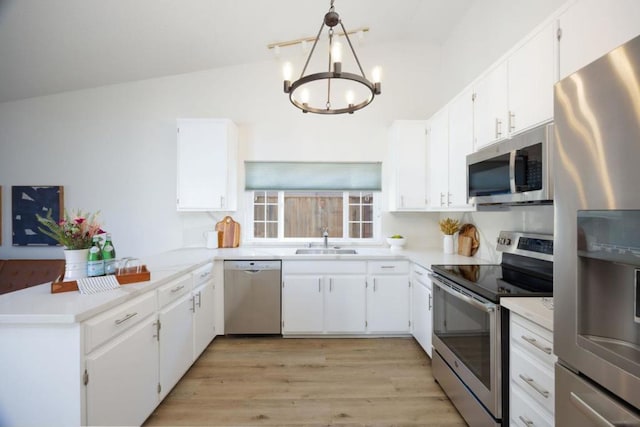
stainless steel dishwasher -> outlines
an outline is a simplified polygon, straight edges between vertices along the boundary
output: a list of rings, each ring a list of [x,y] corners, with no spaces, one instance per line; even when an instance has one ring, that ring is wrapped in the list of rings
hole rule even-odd
[[[224,290],[225,334],[281,334],[281,260],[254,260],[250,261],[238,260],[236,261],[224,261]]]

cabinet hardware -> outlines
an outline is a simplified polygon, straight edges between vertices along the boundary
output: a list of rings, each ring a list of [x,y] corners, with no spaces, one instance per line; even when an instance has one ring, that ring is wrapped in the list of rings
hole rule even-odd
[[[440,192],[440,206],[443,206],[444,204],[444,200],[443,200],[445,195],[443,194],[445,193]]]
[[[404,196],[401,195],[400,197],[401,201],[401,204],[400,202],[401,207],[404,207]]]
[[[321,290],[321,278],[318,278],[318,291],[320,294]]]
[[[409,319],[408,324],[408,326],[411,327],[411,322]]]
[[[224,196],[220,196],[220,204],[221,208],[224,208],[225,206],[225,200]]]
[[[392,265],[384,265],[380,267],[382,268],[380,269],[393,269],[396,267]]]
[[[159,383],[158,382],[157,389],[157,393],[160,394],[162,390],[161,384]]]
[[[472,103],[473,102],[475,102],[477,95],[476,93],[472,93],[471,96]]]
[[[332,280],[330,277],[329,281],[330,287],[330,292],[332,292]],[[374,292],[375,290],[375,278],[374,280]]]
[[[157,322],[154,322],[154,324],[156,328],[156,334],[152,336],[158,340],[156,341],[160,341],[160,335],[161,323],[159,319],[158,318]]]
[[[373,282],[373,292],[376,292],[376,280],[374,277]]]
[[[198,296],[198,300],[197,304],[200,309],[201,307],[201,291],[199,291],[197,295]]]
[[[138,314],[139,313],[135,312],[133,313],[129,313],[125,315],[122,319],[116,319],[115,322],[116,325],[119,325],[124,322],[130,319]]]
[[[522,374],[519,374],[519,377],[527,384],[537,392],[545,398],[549,398],[549,393],[548,391],[543,389],[531,378]]]
[[[520,414],[519,419],[527,426],[534,426],[534,425],[533,421],[532,421],[521,415]]]
[[[521,338],[539,350],[544,352],[545,353],[550,355],[552,353],[552,349],[549,347],[544,346],[538,343],[538,342],[535,338],[524,335],[522,335]]]
[[[181,285],[176,287],[172,289],[171,288],[171,293],[174,293],[179,291],[185,287],[184,285]]]
[[[285,283],[283,279],[282,284],[282,288],[286,287],[285,286]]]
[[[368,327],[368,321],[365,321],[365,327]]]
[[[513,132],[515,129],[515,113],[511,111],[509,111],[509,116],[508,120],[509,132]]]
[[[496,117],[495,122],[495,138],[500,138],[502,134],[501,127],[502,124],[500,119]]]
[[[195,295],[193,295],[191,299],[192,303],[191,311],[194,312],[196,311]]]
[[[430,294],[429,293],[428,306],[429,311],[433,310],[432,309],[432,295]]]
[[[285,324],[284,320],[281,322],[282,324],[283,329]]]
[[[452,193],[447,193],[447,206],[450,206],[452,204],[451,201],[452,197]]]
[[[83,375],[83,384],[86,386],[88,384],[89,380],[89,375],[86,369],[85,368]]]
[[[423,274],[421,271],[416,270],[414,270],[414,273],[420,276],[424,275]]]
[[[562,35],[562,28],[558,28],[556,34],[557,40],[560,41],[562,37],[563,33]]]

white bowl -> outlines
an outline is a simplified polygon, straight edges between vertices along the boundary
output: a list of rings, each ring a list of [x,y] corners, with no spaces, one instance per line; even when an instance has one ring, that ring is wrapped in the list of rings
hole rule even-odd
[[[387,242],[390,246],[392,250],[395,250],[400,249],[404,246],[406,242],[406,238],[393,238],[387,237],[386,240]]]

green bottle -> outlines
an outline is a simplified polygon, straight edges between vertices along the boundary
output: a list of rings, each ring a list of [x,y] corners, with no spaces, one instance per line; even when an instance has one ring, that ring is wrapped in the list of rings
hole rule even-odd
[[[87,272],[89,277],[101,276],[105,274],[104,267],[104,261],[102,257],[102,250],[100,246],[100,238],[97,236],[93,236],[93,243],[89,251],[88,259]]]
[[[115,274],[116,270],[116,253],[111,238],[111,234],[106,234],[105,242],[102,248],[102,256],[104,263],[104,271],[106,275]]]

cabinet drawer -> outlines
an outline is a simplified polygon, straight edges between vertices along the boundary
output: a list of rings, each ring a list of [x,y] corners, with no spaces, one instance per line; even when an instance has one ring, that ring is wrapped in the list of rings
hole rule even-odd
[[[552,333],[545,329],[517,315],[512,314],[511,318],[510,345],[514,348],[518,348],[535,358],[547,366],[551,371],[557,357],[553,354]]]
[[[529,427],[553,427],[553,415],[539,405],[523,392],[520,387],[512,381],[510,385],[510,417],[512,426]]]
[[[160,287],[158,291],[159,307],[163,307],[167,304],[173,301],[192,290],[192,280],[190,276],[185,276],[178,279]]]
[[[88,353],[108,340],[125,331],[155,312],[156,308],[155,292],[149,292],[141,296],[88,320],[84,323],[85,335],[85,351]]]
[[[193,289],[207,282],[212,279],[213,275],[213,263],[209,263],[204,266],[192,272],[193,282]]]
[[[326,261],[285,261],[282,265],[282,274],[352,274],[365,274],[367,267],[367,261],[344,261],[328,260]]]
[[[409,274],[409,261],[368,261],[368,270],[369,274]]]
[[[511,381],[516,383],[528,395],[553,414],[554,408],[555,391],[553,370],[548,368],[517,348],[512,348],[510,352],[510,375]]]

